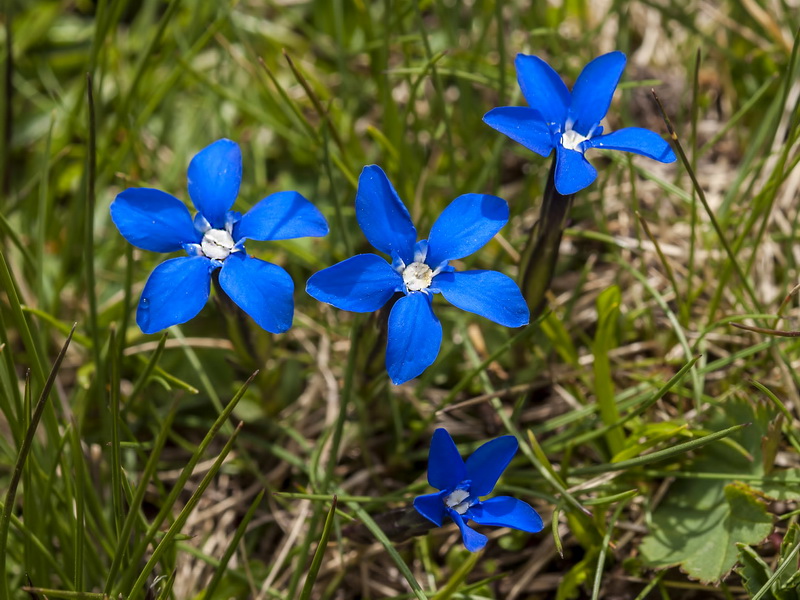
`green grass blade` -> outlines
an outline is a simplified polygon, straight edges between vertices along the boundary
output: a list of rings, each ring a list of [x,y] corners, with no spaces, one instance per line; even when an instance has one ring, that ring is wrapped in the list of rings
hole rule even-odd
[[[213,464],[189,499],[186,504],[153,551],[148,561],[127,593],[127,597],[134,597],[145,584],[145,582],[167,548],[172,545],[173,539],[178,534],[210,483],[215,477],[232,447],[244,423],[240,423],[236,428]]]
[[[84,219],[84,273],[89,310],[88,317],[88,324],[93,344],[96,372],[98,376],[97,387],[101,390],[104,386],[102,367],[101,364],[102,354],[99,335],[94,249],[95,244],[94,235],[94,224],[96,200],[96,190],[95,192],[97,166],[96,161],[97,146],[96,133],[96,118],[92,74],[87,72],[86,81],[86,88],[88,111],[88,125],[89,139],[87,152],[85,178],[86,196]]]
[[[621,292],[617,286],[612,286],[600,294],[596,301],[598,316],[597,328],[592,346],[592,351],[595,359],[593,364],[595,393],[600,415],[603,422],[607,428],[606,440],[612,456],[617,455],[625,448],[625,438],[622,429],[618,427],[609,427],[618,423],[620,419],[619,411],[615,401],[614,385],[611,373],[611,363],[609,357],[609,352],[616,344],[616,331],[620,312]]]
[[[37,402],[16,461],[14,469],[5,497],[3,511],[0,515],[0,579],[0,600],[8,600],[10,596],[7,574],[7,548],[9,527],[18,485],[23,473],[24,464],[30,452],[39,422],[43,414],[51,391],[60,367],[72,338],[72,333],[67,338],[55,361]]]
[[[635,468],[677,456],[698,448],[715,441],[723,439],[750,425],[750,423],[744,423],[710,434],[701,437],[695,440],[676,445],[672,447],[629,460],[574,469],[570,471],[572,475],[583,475],[616,471],[623,471]]]
[[[142,536],[130,554],[128,565],[137,565],[144,555],[147,547],[155,538],[162,523],[166,520],[198,461],[222,427],[227,424],[231,414],[258,372],[256,371],[241,387],[228,404],[219,415],[195,451],[189,459],[166,499],[164,500],[160,510],[149,526],[146,534]],[[131,568],[123,578],[119,585],[112,587],[115,595],[123,590],[130,589],[132,579],[136,576],[136,571]],[[106,584],[106,589],[112,585],[113,581],[110,577]],[[235,440],[236,435],[230,439]]]
[[[779,580],[785,570],[793,564],[797,565],[796,560],[797,556],[800,551],[800,542],[798,542],[789,554],[781,562],[781,563],[772,575],[757,593],[753,596],[752,600],[760,600],[766,596],[770,591],[775,582]]]
[[[415,596],[419,600],[427,600],[427,596],[414,576],[408,565],[403,559],[392,543],[368,513],[359,505],[355,503],[348,503],[349,507],[381,544],[387,552],[410,586]]]
[[[168,335],[168,332],[165,331],[160,338],[156,349],[148,360],[143,370],[134,384],[133,389],[130,394],[127,401],[129,405],[135,404],[136,400],[146,385],[149,381],[154,370],[158,365],[158,363],[163,353]]]
[[[258,493],[245,514],[227,548],[216,568],[211,580],[205,589],[204,598],[211,600],[217,587],[220,582],[229,562],[246,531],[247,527],[261,503],[265,493],[263,489],[262,491]]]
[[[41,594],[45,597],[63,600],[109,600],[108,596],[101,593],[97,593],[74,591],[68,591],[49,588],[25,586],[21,590],[31,594]]]
[[[675,130],[658,96],[653,93],[678,154],[691,179],[693,187],[705,210],[721,244],[728,256],[730,263],[736,271],[741,283],[751,302],[756,312],[763,312],[759,301],[747,277],[737,259],[714,213],[709,204],[702,187],[698,181],[690,160],[686,155]]]
[[[680,382],[694,365],[698,362],[701,357],[696,356],[684,366],[660,388],[656,392],[653,396],[646,400],[635,409],[620,417],[618,421],[578,436],[573,436],[571,442],[576,446],[586,443],[596,438],[604,435],[610,429],[620,427],[626,423],[642,415],[652,406],[660,400],[676,385]]]
[[[176,399],[172,405],[163,422],[159,433],[154,442],[147,462],[142,473],[139,484],[129,501],[128,513],[123,522],[106,580],[105,587],[105,593],[110,594],[115,580],[123,562],[128,554],[127,549],[134,526],[139,517],[139,511],[148,486],[156,471],[161,452],[167,440],[179,405]],[[125,483],[124,478],[120,483]]]
[[[449,600],[458,592],[464,581],[470,574],[479,560],[482,556],[482,552],[474,552],[469,555],[465,561],[459,565],[448,581],[432,598],[432,600]]]
[[[611,536],[622,511],[627,506],[627,501],[622,501],[616,508],[610,520],[600,548],[592,591],[592,600],[598,600],[600,596],[600,591],[602,580],[602,575],[606,557],[611,540]]]
[[[121,451],[119,430],[120,416],[120,378],[121,354],[117,351],[118,341],[116,329],[112,327],[110,333],[109,355],[110,375],[110,392],[109,396],[110,408],[110,419],[111,441],[110,445],[111,459],[110,470],[112,506],[115,524],[115,532],[119,537],[124,519],[124,509],[122,501],[122,486],[121,481],[124,476],[121,464],[120,449]]]
[[[78,423],[73,417],[70,429],[70,438],[73,470],[75,480],[74,493],[75,518],[74,525],[74,554],[75,560],[73,581],[74,579],[76,589],[81,590],[84,586],[84,578],[85,568],[84,563],[86,539],[86,524],[85,519],[86,511],[84,465],[84,456],[81,443],[80,430]]]
[[[331,502],[331,506],[323,526],[323,530],[308,572],[303,588],[299,597],[302,600],[310,600],[314,585],[319,572],[334,522],[338,500],[336,495],[334,495]]]
[[[30,327],[25,319],[13,277],[3,252],[0,250],[0,285],[5,291],[8,297],[10,308],[23,343],[29,355],[34,378],[42,385],[45,381],[45,371],[43,359],[37,343],[35,341]]]

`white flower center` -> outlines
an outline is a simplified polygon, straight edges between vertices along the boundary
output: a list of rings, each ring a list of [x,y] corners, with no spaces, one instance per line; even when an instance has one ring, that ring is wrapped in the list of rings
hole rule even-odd
[[[410,291],[420,291],[430,287],[434,274],[430,267],[426,264],[421,262],[414,262],[405,267],[402,273],[403,281],[406,287]]]
[[[578,151],[578,145],[590,138],[582,135],[575,130],[569,129],[563,133],[561,137],[561,144],[565,149]]]
[[[460,489],[456,489],[446,497],[445,496],[444,502],[447,507],[451,508],[461,515],[465,514],[471,505],[471,503],[467,501],[469,494],[466,490]]]
[[[201,244],[202,251],[205,256],[213,260],[223,260],[229,256],[233,250],[235,244],[231,235],[226,230],[218,229],[209,229],[204,235]]]

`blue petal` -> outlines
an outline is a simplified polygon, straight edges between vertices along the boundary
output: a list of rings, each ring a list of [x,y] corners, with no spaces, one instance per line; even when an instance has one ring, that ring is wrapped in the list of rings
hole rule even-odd
[[[562,195],[568,195],[573,194],[583,189],[592,183],[597,178],[597,172],[591,164],[586,160],[581,152],[564,148],[560,145],[556,147],[557,155],[557,159],[555,177],[555,186],[557,191]]]
[[[392,308],[388,323],[388,339],[386,355],[386,367],[393,384],[401,384],[419,375],[434,362],[438,354],[442,339],[442,326],[432,311],[431,296],[422,292],[414,292],[399,299]]]
[[[507,223],[509,214],[508,204],[501,198],[486,194],[473,194],[460,195],[448,205],[433,224],[428,241],[428,250],[425,262],[434,268],[443,261],[461,258],[469,255],[481,248]]]
[[[587,64],[577,79],[572,91],[572,99],[568,113],[568,121],[572,121],[572,127],[582,135],[587,136],[599,123],[606,114],[610,105],[614,93],[626,64],[626,57],[622,52],[616,51],[598,57]]]
[[[247,212],[234,227],[234,239],[238,241],[243,238],[258,240],[279,240],[303,237],[322,237],[328,233],[328,224],[319,210],[299,193],[294,191],[286,191],[273,194],[263,199]]]
[[[491,127],[507,136],[543,157],[549,156],[554,146],[551,130],[538,110],[526,107],[500,107],[491,110],[483,116],[483,121]]]
[[[198,314],[207,302],[210,286],[210,274],[214,267],[212,262],[205,256],[181,257],[168,260],[157,266],[146,283],[138,306],[136,320],[141,330],[147,334],[155,333],[168,327],[186,322]]]
[[[570,102],[570,93],[560,76],[543,60],[536,56],[518,54],[515,60],[518,81],[523,94],[529,106],[538,111],[549,125],[559,127],[564,124]]]
[[[450,509],[448,513],[459,528],[461,533],[464,546],[471,552],[476,552],[484,548],[488,541],[488,538],[484,535],[477,532],[467,526],[462,516],[454,510]]]
[[[435,493],[418,496],[414,499],[413,504],[414,508],[424,517],[431,521],[438,526],[441,526],[446,512],[446,508],[443,499],[444,492],[437,492]]]
[[[467,473],[465,465],[450,434],[444,428],[437,428],[432,437],[428,462],[428,482],[431,486],[440,490],[451,491],[467,478]]]
[[[242,156],[238,144],[228,139],[220,139],[202,150],[191,159],[188,171],[188,191],[195,206],[215,229],[223,229],[225,224],[225,214],[233,204],[238,194],[242,173]]]
[[[518,448],[518,442],[514,436],[507,435],[492,440],[479,447],[466,461],[466,466],[468,477],[471,481],[470,496],[477,497],[485,496],[491,492],[500,476],[512,459]]]
[[[328,303],[340,309],[355,312],[372,312],[382,307],[396,291],[401,291],[403,287],[402,277],[387,261],[374,254],[360,254],[316,273],[309,278],[306,288],[307,293],[319,301]]]
[[[504,496],[498,496],[476,504],[469,509],[465,516],[467,516],[478,524],[503,527],[509,527],[528,532],[535,533],[543,530],[543,523],[539,514],[528,504],[512,497]]]
[[[395,252],[407,263],[413,262],[413,248],[417,240],[417,233],[408,211],[382,169],[376,165],[365,166],[360,176],[355,204],[357,221],[370,244],[377,249],[389,255]]]
[[[291,327],[294,307],[293,298],[294,285],[292,279],[284,269],[274,264],[250,257],[244,252],[235,252],[224,261],[218,281],[225,293],[261,327],[272,333],[283,333]]]
[[[504,274],[494,271],[475,270],[461,272],[441,273],[434,278],[432,284],[450,303],[463,310],[477,314],[507,327],[520,327],[529,323],[529,309],[516,283]]]
[[[111,218],[122,235],[128,242],[141,249],[157,252],[172,252],[181,249],[183,244],[200,242],[200,236],[194,228],[191,216],[186,206],[175,197],[159,190],[147,188],[130,188],[117,195],[110,207]]]
[[[670,163],[675,161],[676,157],[669,144],[661,136],[654,132],[643,128],[631,127],[619,130],[606,135],[593,138],[583,143],[585,148],[593,148],[617,150],[631,152],[645,156],[663,163]]]

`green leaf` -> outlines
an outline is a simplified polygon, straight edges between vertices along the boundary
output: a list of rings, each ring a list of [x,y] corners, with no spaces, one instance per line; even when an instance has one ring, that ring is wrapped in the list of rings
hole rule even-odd
[[[797,572],[785,582],[779,594],[782,600],[796,600],[800,599],[800,572]]]
[[[772,574],[771,569],[752,548],[744,544],[740,543],[736,545],[739,549],[739,561],[741,565],[736,571],[742,578],[743,585],[747,591],[751,596],[756,594],[767,582]],[[769,594],[764,597],[767,600],[774,600],[773,594]]]
[[[766,434],[763,438],[762,443],[762,461],[765,472],[769,473],[774,469],[775,460],[783,438],[782,433],[783,415],[778,414],[775,419],[769,425]]]
[[[789,472],[775,473],[751,486],[735,481],[736,474],[750,474],[760,477],[765,475],[762,460],[762,438],[767,431],[773,416],[765,405],[734,399],[721,405],[709,421],[708,428],[715,429],[746,421],[752,422],[752,426],[740,430],[730,438],[748,453],[735,452],[721,444],[705,446],[691,465],[682,467],[682,472],[708,472],[731,475],[730,480],[683,479],[672,485],[666,498],[652,514],[651,533],[644,538],[641,550],[644,561],[655,567],[680,566],[691,576],[706,582],[717,581],[733,568],[737,558],[737,543],[751,545],[759,543],[772,531],[772,518],[761,499],[765,495],[789,493],[788,486],[783,484],[784,479],[791,480],[795,475]]]
[[[621,295],[620,288],[615,285],[603,291],[596,300],[598,319],[597,329],[592,346],[592,352],[594,356],[594,390],[602,421],[607,427],[616,423],[621,419],[615,401],[614,384],[611,372],[611,366],[609,352],[616,347],[617,327],[620,313]],[[605,437],[612,456],[617,456],[622,452],[625,446],[625,438],[622,430],[618,428],[608,430]]]
[[[800,538],[800,526],[797,522],[793,522],[789,527],[781,543],[780,554],[781,561],[786,560],[788,556],[794,548]],[[797,567],[791,572],[793,573],[798,571]]]
[[[786,565],[783,569],[779,577],[780,587],[779,597],[791,600],[800,598],[800,571],[797,560],[792,555],[792,553],[797,553],[796,547],[800,541],[800,526],[797,522],[793,522],[789,527],[782,541],[780,549],[780,560],[779,565]]]
[[[712,482],[691,480],[680,482],[672,487],[668,496],[653,516],[652,531],[643,541],[641,551],[645,562],[654,567],[679,566],[691,576],[705,582],[716,582],[732,569],[737,559],[737,543],[748,544],[758,544],[772,531],[772,518],[754,491],[744,484],[736,482],[722,486]]]
[[[773,471],[769,476],[758,482],[751,482],[751,485],[756,488],[766,496],[772,499],[784,501],[795,501],[800,500],[800,487],[798,487],[797,482],[800,478],[800,469],[786,469],[778,471]]]
[[[798,600],[800,596],[800,575],[797,564],[797,555],[800,550],[800,544],[796,543],[798,536],[798,525],[794,522],[788,530],[781,545],[780,555],[781,559],[774,573],[766,568],[767,579],[762,581],[758,589],[747,586],[752,595],[752,600]],[[755,584],[764,572],[763,567],[755,579],[749,583]],[[751,550],[749,554],[755,554]]]
[[[761,600],[798,600],[800,596],[800,573],[797,569],[796,561],[790,560],[787,567],[783,567],[783,571],[776,576],[752,548],[739,544],[740,550],[739,560],[743,566],[736,570],[742,578],[744,587],[752,597]],[[774,581],[769,579],[775,576],[780,583],[777,588],[773,587]],[[786,546],[785,542],[789,537],[788,533],[782,545],[782,550]],[[782,563],[788,558],[782,554]]]

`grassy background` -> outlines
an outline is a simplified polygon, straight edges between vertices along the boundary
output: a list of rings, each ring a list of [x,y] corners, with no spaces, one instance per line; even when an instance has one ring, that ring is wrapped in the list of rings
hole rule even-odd
[[[133,598],[639,598],[782,597],[765,578],[779,564],[789,572],[799,542],[790,536],[800,483],[798,344],[795,338],[735,329],[730,321],[770,330],[798,330],[796,223],[800,184],[798,73],[792,52],[800,18],[792,0],[699,2],[368,0],[202,2],[6,0],[3,6],[2,160],[0,296],[0,558],[7,580],[0,598],[101,598],[103,593]],[[508,199],[513,218],[495,241],[462,263],[516,275],[519,256],[536,215],[549,163],[486,127],[480,117],[493,106],[522,103],[512,64],[517,51],[540,55],[571,84],[586,61],[613,48],[627,52],[629,64],[608,118],[608,130],[637,124],[667,134],[649,88],[656,87],[697,175],[693,183],[685,167],[594,152],[599,181],[576,197],[546,317],[522,331],[510,331],[436,301],[446,335],[438,361],[418,380],[396,388],[387,382],[376,316],[356,316],[318,304],[302,291],[309,274],[368,247],[353,218],[355,183],[363,164],[381,164],[407,203],[422,235],[450,200],[465,192],[493,193]],[[162,337],[141,335],[132,315],[146,276],[164,257],[130,248],[109,221],[108,204],[126,186],[152,186],[186,199],[186,166],[196,152],[222,136],[241,144],[245,171],[236,209],[243,212],[269,193],[293,188],[312,200],[332,223],[327,239],[248,244],[248,252],[286,267],[296,283],[294,328],[276,337],[231,318],[213,300],[196,319]],[[535,535],[491,529],[489,547],[477,558],[464,551],[454,525],[408,541],[386,540],[387,514],[424,492],[428,441],[435,426],[447,427],[465,454],[486,439],[511,431],[523,447],[496,490],[530,501],[545,518],[546,531]],[[54,378],[48,376],[73,322],[78,326]],[[609,409],[621,414],[625,425],[609,429]],[[91,75],[95,114],[88,112],[87,73]],[[750,572],[728,574],[738,555]],[[728,428],[753,421],[745,432]]]

